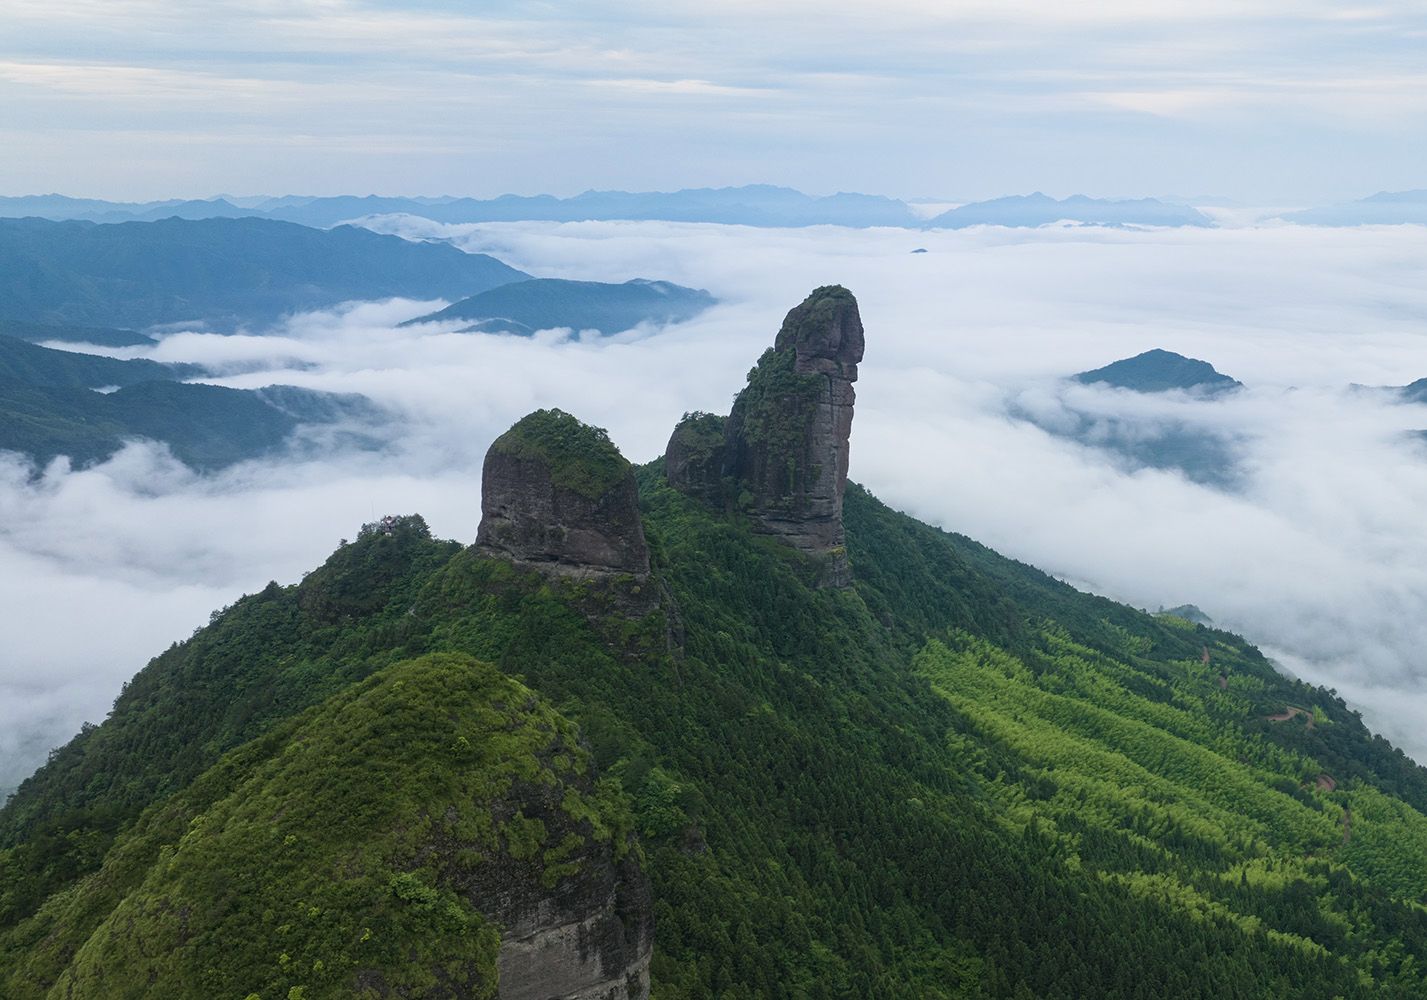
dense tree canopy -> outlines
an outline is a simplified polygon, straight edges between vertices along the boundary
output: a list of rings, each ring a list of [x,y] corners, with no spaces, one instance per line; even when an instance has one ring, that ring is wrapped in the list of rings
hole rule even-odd
[[[37,997],[95,967],[105,924],[164,863],[186,863],[192,799],[291,743],[299,722],[311,747],[356,699],[416,656],[460,653],[482,684],[522,684],[558,713],[604,778],[611,823],[627,811],[653,881],[656,919],[654,973],[656,997],[1420,997],[1427,989],[1427,773],[1371,733],[1336,696],[1280,676],[1258,651],[1226,632],[1096,599],[963,538],[924,526],[849,486],[845,520],[854,587],[817,589],[817,569],[734,513],[717,512],[665,486],[660,467],[639,469],[645,530],[665,606],[641,619],[617,614],[597,586],[552,580],[431,537],[418,517],[364,532],[296,586],[271,585],[215,615],[211,625],[158,657],[127,686],[110,718],[57,751],[0,814],[0,978],[7,996]],[[232,837],[204,856],[212,876],[250,864],[254,847]],[[268,998],[305,981],[252,972],[253,990]],[[279,781],[260,794],[288,795]]]

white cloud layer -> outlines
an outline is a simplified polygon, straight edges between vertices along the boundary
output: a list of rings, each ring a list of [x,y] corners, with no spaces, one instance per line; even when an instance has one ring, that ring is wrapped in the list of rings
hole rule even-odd
[[[890,503],[1097,591],[1145,607],[1191,603],[1269,649],[1307,679],[1335,686],[1397,743],[1427,760],[1421,693],[1427,683],[1427,542],[1427,452],[1403,433],[1427,425],[1427,407],[1400,405],[1347,384],[1404,384],[1427,373],[1427,228],[1316,229],[1297,227],[1138,232],[1066,228],[1035,231],[769,230],[660,223],[513,224],[447,227],[409,218],[373,224],[414,235],[443,236],[542,275],[607,280],[650,276],[711,289],[723,304],[679,328],[590,342],[548,332],[530,340],[395,326],[430,303],[374,303],[294,318],[280,337],[183,334],[163,340],[152,357],[230,365],[232,386],[284,383],[367,394],[396,413],[388,452],[241,466],[215,477],[194,477],[152,446],[134,446],[100,468],[74,473],[58,465],[33,482],[16,463],[0,464],[0,755],[0,787],[12,783],[87,719],[99,721],[126,677],[241,593],[300,577],[361,523],[387,512],[422,512],[440,535],[471,541],[479,516],[479,465],[489,441],[533,407],[557,405],[605,428],[633,461],[655,458],[684,410],[725,411],[786,311],[817,285],[842,282],[858,294],[868,334],[852,448],[852,475]],[[1068,408],[1155,425],[1176,421],[1234,436],[1244,473],[1241,493],[1216,492],[1169,472],[1142,470],[1008,416],[1015,405],[1049,419]],[[1157,346],[1208,360],[1250,387],[1217,403],[1150,398],[1058,383],[1056,378]]]

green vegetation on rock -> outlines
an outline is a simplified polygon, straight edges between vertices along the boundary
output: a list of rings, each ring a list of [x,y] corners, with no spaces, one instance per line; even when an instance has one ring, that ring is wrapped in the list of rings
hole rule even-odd
[[[684,414],[674,432],[674,437],[695,463],[705,462],[725,445],[726,418],[716,414],[699,411]]]
[[[746,385],[736,401],[729,419],[738,429],[739,436],[757,455],[796,456],[806,452],[811,415],[827,389],[827,379],[819,375],[798,373],[795,369],[796,355],[790,348],[768,348],[748,375]],[[796,460],[789,458],[785,473],[770,476],[761,468],[751,470],[755,480],[753,494],[765,484],[778,486],[778,494],[765,500],[791,507],[797,502],[799,488],[807,485],[798,481]]]
[[[7,996],[247,996],[284,996],[300,988],[306,998],[429,994],[443,986],[466,996],[494,996],[499,929],[470,903],[468,884],[504,856],[532,870],[534,881],[547,888],[580,869],[567,859],[593,842],[612,857],[622,852],[630,821],[613,787],[596,790],[573,726],[495,668],[456,654],[434,654],[388,667],[224,757],[175,797],[148,810],[118,842],[97,874],[52,898],[21,930],[23,943]],[[528,789],[549,789],[580,832],[548,837],[545,822],[523,812],[540,804]]]
[[[840,308],[856,307],[856,300],[851,291],[839,285],[817,287],[806,299],[800,308],[789,314],[788,320],[780,330],[775,341],[775,351],[790,350],[799,344],[821,336],[832,326],[834,317]]]
[[[605,430],[586,424],[562,410],[552,408],[538,410],[521,419],[493,443],[492,451],[500,454],[539,461],[547,465],[554,485],[579,494],[591,500],[597,500],[622,481],[631,467],[610,440]]]
[[[1369,732],[1337,696],[1279,675],[1258,651],[1231,634],[1092,597],[964,538],[917,523],[850,485],[844,511],[853,587],[821,589],[811,561],[748,522],[669,488],[658,465],[637,469],[651,567],[670,597],[657,611],[631,619],[604,605],[599,587],[540,574],[431,537],[417,519],[363,534],[299,584],[247,596],[139,672],[107,720],[57,752],[0,813],[0,995],[124,996],[157,974],[175,996],[207,996],[208,970],[251,969],[260,996],[321,995],[365,967],[364,949],[411,948],[419,958],[392,970],[416,997],[440,994],[423,978],[455,954],[486,970],[495,929],[469,912],[421,838],[445,825],[444,803],[499,798],[509,777],[542,769],[572,788],[590,840],[618,847],[624,822],[637,832],[654,891],[656,997],[935,998],[1421,997],[1427,990],[1427,773]],[[570,878],[564,837],[541,836],[528,810],[519,821],[462,830],[458,842],[540,863],[540,879]],[[557,429],[588,438],[601,456],[604,436],[553,410],[507,444],[548,449]],[[1275,719],[1289,705],[1327,711],[1332,725]],[[598,769],[604,784],[585,786],[581,769]],[[257,923],[220,932],[240,912]]]

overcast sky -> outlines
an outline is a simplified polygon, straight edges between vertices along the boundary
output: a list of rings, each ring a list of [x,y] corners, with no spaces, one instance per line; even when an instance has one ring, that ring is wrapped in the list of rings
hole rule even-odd
[[[589,188],[656,189],[771,181],[818,193],[847,190],[964,200],[1039,189],[1058,195],[1218,194],[1263,203],[1306,203],[1422,186],[1427,156],[1427,8],[1418,0],[1100,0],[1088,4],[1053,0],[727,0],[716,4],[669,0],[380,3],[355,0],[0,0],[0,194],[63,193],[125,199],[265,193],[569,194]]]

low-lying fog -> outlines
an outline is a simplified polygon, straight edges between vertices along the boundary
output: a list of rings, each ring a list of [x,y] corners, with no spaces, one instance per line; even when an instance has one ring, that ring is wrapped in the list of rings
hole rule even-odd
[[[86,720],[101,721],[124,679],[242,593],[297,579],[361,524],[385,513],[422,512],[439,535],[471,541],[479,518],[479,463],[490,440],[531,408],[556,405],[605,428],[632,461],[655,458],[683,411],[725,410],[786,311],[817,285],[842,282],[857,294],[868,335],[852,443],[852,476],[890,503],[1094,590],[1148,609],[1193,602],[1307,679],[1333,686],[1397,744],[1427,761],[1427,448],[1406,432],[1427,427],[1427,409],[1348,385],[1400,385],[1427,375],[1427,227],[1322,230],[1296,227],[1141,232],[1072,228],[1032,231],[768,230],[660,223],[512,224],[449,227],[399,217],[370,223],[389,232],[451,239],[540,275],[605,280],[652,277],[710,289],[723,303],[694,321],[666,330],[586,342],[553,332],[528,339],[395,327],[433,304],[391,301],[296,317],[270,337],[176,334],[142,356],[227,367],[227,384],[248,387],[277,382],[365,394],[394,411],[391,446],[382,454],[335,454],[320,462],[248,464],[208,478],[190,474],[152,446],[132,446],[107,464],[81,473],[54,466],[33,482],[18,461],[0,463],[0,788],[14,784]],[[1043,427],[1073,410],[1155,427],[1185,424],[1230,437],[1239,465],[1237,493],[1197,485],[1177,473],[1131,468],[1112,455],[1053,435],[1011,414],[1032,412]],[[1206,360],[1249,387],[1212,403],[1060,384],[1059,377],[1158,346]]]

